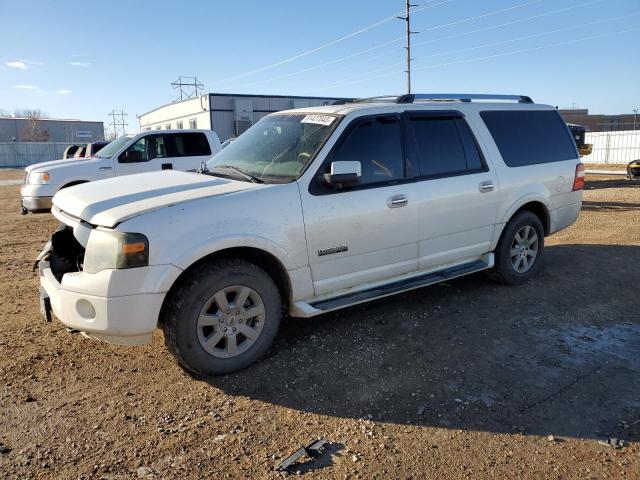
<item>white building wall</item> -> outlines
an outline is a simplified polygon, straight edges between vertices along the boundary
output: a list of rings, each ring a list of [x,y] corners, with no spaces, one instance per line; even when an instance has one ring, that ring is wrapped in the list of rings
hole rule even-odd
[[[210,130],[211,128],[211,118],[209,110],[209,95],[202,95],[202,96],[169,104],[158,108],[147,113],[143,114],[138,117],[141,130],[158,130],[175,129],[179,128],[179,122],[182,122],[182,128],[186,129],[190,127],[190,120],[196,120],[196,128]]]
[[[167,124],[172,128],[177,128],[177,122],[181,121],[184,128],[189,128],[189,120],[195,118],[197,122],[197,128],[214,130],[222,141],[238,135],[238,127],[240,132],[270,113],[288,109],[332,104],[337,98],[272,96],[260,95],[222,94],[211,93],[203,95],[197,98],[173,103],[158,108],[138,116],[141,130],[165,129]]]

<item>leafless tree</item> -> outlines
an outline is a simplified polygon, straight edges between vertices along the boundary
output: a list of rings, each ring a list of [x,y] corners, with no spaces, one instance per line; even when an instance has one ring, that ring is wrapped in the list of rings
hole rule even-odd
[[[32,110],[28,109],[23,110],[18,110],[13,114],[17,117],[21,117],[27,119],[27,125],[22,129],[21,136],[21,141],[48,141],[50,137],[48,130],[42,129],[40,120],[47,117],[41,110],[37,109]]]

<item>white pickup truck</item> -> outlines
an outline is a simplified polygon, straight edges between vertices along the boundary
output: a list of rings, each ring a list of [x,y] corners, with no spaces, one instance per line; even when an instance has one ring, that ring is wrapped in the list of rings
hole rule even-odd
[[[195,172],[149,173],[62,189],[54,198],[52,212],[63,223],[39,256],[42,312],[50,320],[52,311],[65,325],[98,339],[121,344],[148,343],[157,327],[163,328],[166,345],[184,367],[201,375],[228,373],[251,364],[263,354],[275,338],[283,311],[298,317],[308,317],[483,270],[493,279],[511,286],[527,282],[540,269],[545,237],[574,223],[581,209],[584,168],[566,123],[552,106],[534,104],[527,96],[419,94],[379,98],[347,104],[285,111],[266,116]]]
[[[25,180],[21,192],[21,207],[23,215],[29,212],[45,212],[50,210],[52,198],[57,191],[67,187],[92,181],[130,174],[163,170],[187,170],[200,168],[201,163],[208,160],[221,149],[219,138],[215,132],[202,130],[166,130],[160,132],[154,131],[144,132],[134,135],[124,135],[112,141],[91,158],[58,160],[35,164],[25,168]]]

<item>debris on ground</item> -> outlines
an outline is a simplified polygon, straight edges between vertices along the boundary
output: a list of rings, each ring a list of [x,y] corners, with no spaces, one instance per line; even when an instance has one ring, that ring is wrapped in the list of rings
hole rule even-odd
[[[275,467],[275,470],[285,472],[297,461],[302,457],[306,456],[312,459],[315,459],[321,456],[324,451],[323,445],[327,442],[323,439],[319,439],[310,443],[309,445],[301,447]]]
[[[625,445],[625,441],[621,439],[611,437],[606,440],[601,440],[597,442],[600,444],[606,446],[608,446],[615,449],[619,449],[624,447]]]

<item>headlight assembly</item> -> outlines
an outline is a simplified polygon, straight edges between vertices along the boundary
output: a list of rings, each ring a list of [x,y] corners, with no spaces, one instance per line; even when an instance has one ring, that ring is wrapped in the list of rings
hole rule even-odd
[[[49,183],[49,181],[50,177],[48,172],[31,172],[29,176],[28,183],[35,184],[45,184]]]
[[[148,266],[149,249],[148,240],[144,235],[137,233],[127,233],[94,229],[90,233],[86,248],[83,267],[83,271],[89,273],[96,273],[106,269],[123,269]]]

